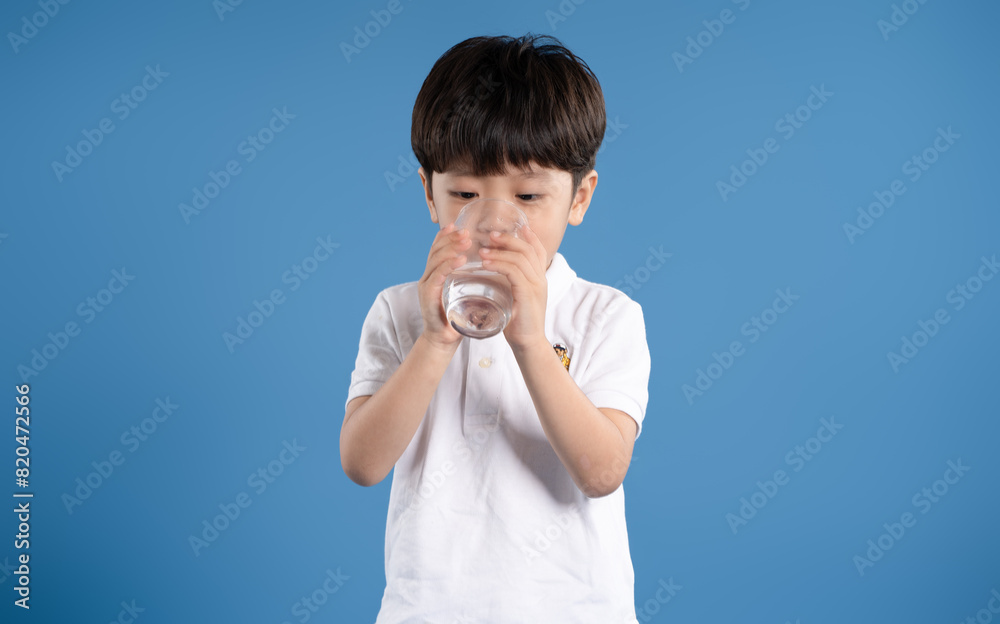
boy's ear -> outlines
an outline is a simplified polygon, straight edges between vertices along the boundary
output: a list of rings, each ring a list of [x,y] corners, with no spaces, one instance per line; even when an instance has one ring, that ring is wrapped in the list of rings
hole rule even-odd
[[[432,222],[439,223],[439,220],[432,194],[431,182],[424,170],[421,166],[418,170],[418,174],[425,192],[425,199],[429,209]]]
[[[571,205],[568,222],[571,225],[580,225],[589,206],[596,188],[598,180],[598,175],[596,170],[591,170],[582,180],[576,191]]]

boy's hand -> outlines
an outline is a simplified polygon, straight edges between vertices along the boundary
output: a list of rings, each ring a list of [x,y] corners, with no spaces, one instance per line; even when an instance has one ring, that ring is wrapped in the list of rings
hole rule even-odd
[[[466,256],[462,253],[472,245],[468,230],[455,231],[453,223],[438,231],[430,250],[425,271],[418,283],[418,295],[424,326],[422,335],[432,344],[437,347],[454,351],[463,336],[452,328],[446,317],[442,302],[443,285],[448,274],[466,262]]]
[[[547,297],[546,262],[547,254],[540,241],[527,224],[521,229],[522,240],[506,233],[492,232],[490,242],[491,248],[480,248],[484,267],[506,276],[511,284],[513,300],[511,320],[504,330],[505,338],[514,350],[521,349],[547,343],[544,332]]]

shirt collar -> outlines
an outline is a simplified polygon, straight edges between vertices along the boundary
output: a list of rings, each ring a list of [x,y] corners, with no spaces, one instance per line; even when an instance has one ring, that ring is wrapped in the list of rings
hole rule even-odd
[[[572,282],[577,276],[575,272],[569,265],[561,253],[557,252],[554,255],[545,275],[547,283],[547,301],[546,305],[547,309],[552,309],[562,296],[568,289]]]

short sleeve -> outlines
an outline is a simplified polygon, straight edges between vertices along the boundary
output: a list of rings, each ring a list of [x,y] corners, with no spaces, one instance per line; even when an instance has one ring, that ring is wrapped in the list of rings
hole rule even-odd
[[[641,305],[623,295],[612,300],[604,311],[596,315],[597,327],[592,348],[587,349],[587,368],[579,386],[595,407],[617,409],[626,413],[634,419],[637,425],[636,438],[640,435],[648,398],[648,383],[650,371],[650,356],[646,339],[644,320]]]
[[[400,347],[397,333],[385,291],[382,291],[376,298],[363,323],[356,362],[351,377],[351,381],[345,406],[356,397],[374,394],[389,378],[401,364],[403,358]]]

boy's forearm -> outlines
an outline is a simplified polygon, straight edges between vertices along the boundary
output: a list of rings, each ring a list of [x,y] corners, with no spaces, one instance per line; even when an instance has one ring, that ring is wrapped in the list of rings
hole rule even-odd
[[[588,496],[602,496],[614,491],[623,480],[631,457],[631,444],[626,444],[618,427],[591,402],[567,372],[546,341],[534,347],[514,351],[517,360],[543,429],[549,442],[578,487]]]
[[[351,479],[363,485],[374,485],[385,478],[409,444],[425,413],[457,346],[450,350],[433,345],[420,336],[404,360],[383,386],[345,419],[341,432],[340,446],[343,466]]]

